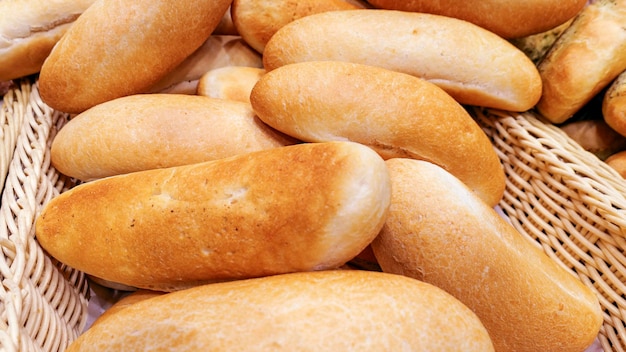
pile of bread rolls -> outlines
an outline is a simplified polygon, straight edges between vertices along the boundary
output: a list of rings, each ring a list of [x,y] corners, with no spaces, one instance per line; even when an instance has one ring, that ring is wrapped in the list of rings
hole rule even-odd
[[[574,18],[595,8],[620,14],[622,2],[537,0],[516,4],[493,1],[296,1],[254,0],[148,1],[96,0],[76,13],[62,35],[46,37],[49,49],[35,68],[2,77],[4,81],[35,73],[42,100],[52,108],[72,114],[51,145],[51,162],[58,171],[83,183],[49,201],[36,221],[36,237],[52,257],[102,282],[137,290],[104,314],[68,348],[72,351],[147,350],[287,350],[585,351],[598,335],[603,319],[598,297],[582,282],[554,262],[495,211],[505,189],[505,175],[491,142],[464,107],[471,106],[517,111],[557,109],[550,84],[560,84],[560,77],[546,81],[551,68],[563,67],[556,49],[539,65],[511,41],[582,21]],[[616,64],[611,75],[601,78],[606,84],[625,68]],[[0,1],[1,6],[17,6],[17,1]],[[368,261],[367,268],[353,264]]]

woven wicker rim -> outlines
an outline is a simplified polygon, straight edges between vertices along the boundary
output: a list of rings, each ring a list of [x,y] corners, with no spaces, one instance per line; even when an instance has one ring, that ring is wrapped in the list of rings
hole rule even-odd
[[[34,225],[36,217],[47,202],[61,192],[73,186],[72,180],[62,177],[49,164],[49,146],[56,132],[67,120],[68,116],[52,110],[41,101],[36,85],[28,81],[24,81],[5,95],[2,106],[3,146],[2,162],[4,187],[0,201],[0,244],[3,254],[0,264],[0,276],[2,280],[0,287],[0,345],[4,351],[62,351],[82,332],[87,316],[88,287],[85,275],[56,262],[46,255],[34,238]]]
[[[624,351],[626,344],[626,279],[626,182],[617,172],[591,153],[586,151],[557,127],[547,122],[534,112],[515,113],[475,108],[470,111],[491,140],[504,168],[507,180],[505,193],[500,206],[515,228],[528,238],[556,262],[577,277],[595,292],[603,309],[604,322],[600,332],[599,339],[605,351]]]

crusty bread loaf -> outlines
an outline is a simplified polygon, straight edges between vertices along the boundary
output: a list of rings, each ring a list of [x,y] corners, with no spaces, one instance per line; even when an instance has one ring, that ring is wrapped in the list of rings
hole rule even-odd
[[[566,121],[570,118],[595,96],[611,83],[618,75],[626,69],[626,32],[623,28],[626,18],[626,0],[597,0],[584,8],[568,28],[564,31],[538,66],[543,84],[542,96],[537,105],[537,110],[551,122],[559,124]]]
[[[576,15],[586,4],[587,0],[538,0],[516,1],[486,0],[467,0],[463,1],[449,0],[432,1],[426,0],[368,0],[373,5],[379,8],[436,14],[465,20],[487,29],[504,38],[518,38],[546,31],[562,24]]]
[[[465,21],[447,17],[427,14],[375,9],[360,9],[356,10],[333,11],[307,16],[294,21],[281,28],[268,42],[263,55],[264,68],[268,71],[287,64],[305,61],[346,61],[381,67],[410,74],[431,81],[442,88],[461,103],[517,111],[524,111],[534,106],[541,94],[541,81],[535,65],[523,52],[504,39],[482,28]]]
[[[626,71],[624,71],[610,84],[603,97],[602,104],[602,116],[607,125],[622,136],[626,136]]]
[[[265,46],[274,33],[287,24],[296,19],[304,17],[312,14],[337,10],[347,10],[361,8],[356,4],[347,2],[343,0],[254,0],[234,0],[231,9],[231,15],[235,27],[244,40],[252,47],[260,53],[263,53]]]
[[[260,68],[263,66],[261,55],[245,43],[240,36],[224,35],[211,35],[200,48],[188,57],[172,71],[160,80],[148,90],[148,93],[153,93],[196,94],[199,79],[207,72],[213,69],[224,67],[237,66],[242,66]]]
[[[95,0],[2,0],[0,6],[0,81],[4,81],[18,78],[39,72],[44,62],[54,46],[73,23]]]
[[[199,79],[197,90],[197,94],[202,96],[239,101],[250,103],[250,95],[254,86],[266,71],[262,68],[239,66],[227,66],[208,71]]]
[[[474,313],[441,289],[420,281],[397,275],[355,270],[338,270],[277,275],[269,277],[206,285],[147,299],[124,308],[88,330],[69,347],[68,352],[173,350],[178,351],[443,351],[485,352],[494,351],[489,336]]]
[[[122,0],[96,0],[73,24],[54,48],[42,66],[39,78],[39,88],[42,100],[54,109],[70,113],[79,113],[97,104],[123,96],[144,92],[170,72],[204,43],[220,21],[230,4],[229,0],[174,1],[152,0],[138,0],[130,2]]]
[[[50,149],[52,165],[63,174],[85,181],[131,172],[190,164],[229,157],[235,155],[293,144],[299,142],[271,128],[257,118],[249,104],[200,96],[177,94],[138,94],[115,99],[98,105],[74,117],[56,134]]]
[[[606,163],[619,173],[622,178],[626,178],[626,150],[622,150],[611,155],[605,160]]]
[[[597,296],[574,275],[564,270],[528,239],[524,237],[493,209],[486,206],[457,179],[438,166],[428,162],[408,159],[393,159],[386,161],[392,182],[392,199],[387,220],[380,234],[371,245],[383,271],[406,275],[432,284],[446,290],[474,311],[488,330],[497,351],[560,351],[582,351],[594,341],[602,324],[602,313]]]
[[[252,106],[258,117],[273,128],[303,141],[318,142],[333,140],[349,140],[358,142],[373,148],[384,158],[404,157],[428,160],[441,166],[462,180],[487,203],[494,207],[501,199],[505,186],[505,176],[501,163],[489,139],[464,108],[442,89],[427,81],[410,75],[378,67],[339,61],[321,61],[290,64],[273,70],[263,75],[253,89],[250,97]]]
[[[206,282],[254,277],[296,271],[318,270],[339,267],[362,251],[378,233],[384,221],[390,198],[388,173],[383,159],[370,148],[354,142],[303,143],[223,159],[173,168],[150,170],[96,180],[76,187],[51,200],[36,221],[36,236],[42,247],[59,261],[93,276],[134,287],[155,290],[175,290]]]

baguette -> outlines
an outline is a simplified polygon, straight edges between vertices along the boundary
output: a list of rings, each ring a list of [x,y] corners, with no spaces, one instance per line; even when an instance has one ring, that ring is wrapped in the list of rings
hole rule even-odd
[[[0,42],[0,82],[19,78],[39,72],[44,62],[54,46],[71,26],[74,21],[96,0],[2,0],[0,4]]]
[[[147,350],[210,351],[441,351],[488,352],[494,350],[486,330],[474,313],[446,292],[431,285],[412,279],[396,275],[356,270],[338,270],[287,274],[254,279],[212,284],[150,298],[133,304],[111,315],[87,331],[69,346],[67,352],[88,351],[143,351]]]
[[[434,1],[424,0],[368,0],[373,5],[379,8],[406,11],[428,13],[457,18],[473,23],[507,39],[518,38],[543,32],[559,26],[575,16],[586,4],[587,0],[532,0],[528,1],[472,0],[461,1],[449,0]]]
[[[300,144],[240,155],[229,158],[172,168],[151,170],[106,178],[79,185],[51,200],[36,221],[36,236],[42,247],[59,261],[90,275],[137,288],[166,291],[176,290],[208,282],[256,277],[296,271],[322,270],[341,266],[365,249],[382,227],[389,203],[390,192],[388,175],[384,160],[368,147],[352,142],[329,142]]]
[[[505,186],[505,176],[501,163],[489,139],[464,108],[439,87],[427,81],[410,75],[373,66],[336,61],[291,63],[271,71],[262,76],[251,92],[250,101],[257,116],[271,127],[300,140],[310,142],[320,142],[334,140],[351,140],[371,147],[385,159],[403,157],[428,160],[441,166],[462,180],[488,204],[494,207],[501,199]]]
[[[304,17],[312,14],[321,12],[362,8],[356,4],[341,0],[312,0],[300,1],[290,0],[286,1],[280,0],[234,0],[231,9],[231,15],[235,27],[245,41],[252,47],[260,53],[263,53],[265,46],[274,33],[287,24],[296,19]]]
[[[406,275],[430,283],[447,291],[473,310],[481,320],[492,338],[496,351],[575,351],[579,352],[591,345],[599,332],[603,319],[598,297],[576,277],[565,270],[518,232],[492,208],[486,206],[456,178],[432,163],[407,159],[386,160],[392,183],[392,199],[387,220],[380,234],[371,245],[382,269],[386,272]]]
[[[346,61],[381,67],[413,75],[430,81],[443,89],[462,104],[490,107],[514,111],[524,111],[534,106],[541,96],[541,80],[535,65],[523,52],[504,39],[482,28],[465,21],[436,15],[388,10],[358,9],[357,10],[333,11],[311,15],[294,21],[281,28],[268,42],[263,55],[264,68],[268,71],[287,64],[305,61]]]
[[[69,113],[79,113],[100,103],[120,97],[144,92],[155,84],[201,46],[216,27],[232,2],[227,0],[176,1],[150,0],[139,0],[131,2],[120,0],[96,0],[75,22],[56,45],[42,66],[39,78],[39,89],[42,100],[53,109]]]
[[[151,93],[196,94],[198,84],[201,77],[210,70],[223,67],[238,66],[261,68],[263,64],[261,56],[254,49],[250,48],[240,36],[224,35],[211,35],[200,48],[188,57],[172,71],[169,72],[146,92]]]
[[[56,135],[50,148],[51,163],[59,172],[83,181],[87,181],[125,173],[190,164],[229,157],[250,152],[264,150],[297,143],[295,139],[274,130],[258,119],[249,104],[205,97],[179,94],[140,94],[115,99],[98,105],[74,117]]]
[[[205,73],[199,80],[196,93],[202,96],[239,101],[250,103],[250,95],[254,86],[266,71],[262,68],[237,66],[228,66],[211,70]]]
[[[564,123],[605,88],[622,72],[626,69],[626,33],[623,29],[623,25],[626,21],[626,0],[597,0],[584,8],[567,29],[563,32],[538,66],[543,84],[543,91],[542,96],[536,107],[538,112],[551,122],[557,124]]]
[[[622,136],[626,136],[626,71],[624,71],[611,83],[604,94],[601,107],[603,119],[611,128]]]

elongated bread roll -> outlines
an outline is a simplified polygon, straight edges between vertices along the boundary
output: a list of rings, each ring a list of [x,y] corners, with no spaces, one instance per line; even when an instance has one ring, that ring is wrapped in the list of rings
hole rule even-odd
[[[602,323],[602,313],[597,296],[577,278],[559,266],[537,247],[532,244],[491,208],[487,207],[457,179],[436,165],[427,162],[408,159],[386,160],[392,183],[392,202],[387,220],[380,234],[371,245],[383,271],[406,275],[432,284],[446,290],[474,311],[488,330],[497,351],[582,351],[594,342]]]
[[[543,94],[537,105],[537,110],[552,123],[561,123],[566,121],[570,118],[595,96],[611,83],[618,75],[626,69],[626,32],[623,28],[626,18],[626,0],[597,0],[584,8],[557,40],[538,67],[543,83]]]
[[[44,62],[54,46],[76,20],[95,0],[2,0],[0,6],[0,81],[4,81],[18,78],[39,72]]]
[[[246,44],[240,36],[224,35],[211,35],[204,44],[174,69],[148,90],[148,93],[196,94],[198,84],[201,77],[207,72],[214,69],[223,67],[238,66],[261,68],[263,64],[262,59],[260,54]]]
[[[172,1],[156,0],[139,0],[130,2],[122,0],[96,0],[74,23],[54,48],[44,63],[39,78],[39,87],[42,100],[54,109],[70,113],[79,113],[97,104],[123,96],[145,92],[171,71],[205,42],[220,21],[230,4],[229,0]]]
[[[197,90],[197,94],[202,96],[239,101],[250,103],[250,95],[253,88],[265,72],[263,68],[236,66],[228,66],[211,70],[205,73],[199,80]]]
[[[602,116],[607,125],[622,136],[626,136],[626,71],[624,71],[611,83],[604,95],[602,102]]]
[[[51,161],[54,167],[64,174],[85,181],[132,172],[190,164],[223,158],[255,151],[264,150],[297,143],[294,139],[274,130],[258,119],[249,104],[200,96],[169,94],[140,94],[115,99],[98,105],[74,117],[58,132],[51,146]]]
[[[467,0],[463,1],[449,0],[434,1],[430,0],[368,0],[373,5],[379,8],[436,14],[466,20],[493,32],[504,38],[517,38],[543,32],[558,26],[573,18],[586,4],[588,0],[538,0],[516,1],[484,0]]]
[[[280,67],[263,75],[253,89],[250,98],[253,109],[261,120],[276,129],[303,141],[316,142],[335,140],[351,140],[367,145],[375,150],[385,159],[403,157],[428,160],[440,165],[463,181],[487,203],[493,207],[501,200],[505,186],[505,175],[499,159],[489,139],[467,111],[443,90],[430,82],[410,75],[373,66],[336,61],[321,61],[296,63]]]
[[[428,80],[442,88],[460,103],[518,111],[524,111],[534,106],[541,96],[541,81],[535,65],[523,52],[502,38],[482,28],[462,20],[436,15],[388,10],[363,9],[359,10],[333,11],[311,15],[294,21],[281,28],[268,42],[263,55],[264,68],[268,71],[287,64],[305,61],[346,61],[381,67],[410,74]]]
[[[317,270],[339,267],[362,251],[378,233],[384,221],[390,198],[388,173],[383,159],[368,147],[352,142],[308,143],[245,154],[223,159],[173,168],[152,170],[101,179],[77,186],[50,201],[36,222],[36,236],[43,248],[60,261],[93,276],[134,287],[155,290],[175,290],[206,282],[254,277],[297,271]]]
[[[363,8],[356,4],[341,0],[239,0],[234,0],[231,9],[231,15],[234,24],[238,32],[248,44],[260,53],[263,53],[265,46],[274,33],[287,24],[296,19],[317,13],[329,11],[354,9]]]
[[[206,285],[147,299],[129,306],[115,313],[83,334],[69,347],[68,352],[125,350],[130,351],[161,350],[196,351],[436,351],[490,352],[494,349],[486,330],[474,313],[450,295],[436,287],[410,278],[384,273],[353,270],[340,270],[277,275],[269,277]]]

